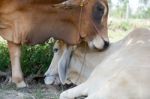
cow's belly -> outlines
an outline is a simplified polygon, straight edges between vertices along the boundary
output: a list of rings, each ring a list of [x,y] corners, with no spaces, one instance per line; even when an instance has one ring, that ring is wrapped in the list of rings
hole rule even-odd
[[[45,25],[37,26],[40,28],[33,28],[28,34],[26,38],[26,44],[31,45],[39,44],[43,43],[48,40],[48,39],[52,37],[56,39],[61,40],[70,45],[76,44],[80,43],[79,38],[79,37],[76,33],[74,29],[74,28],[71,27],[71,29],[69,26],[65,27],[65,26],[62,28],[57,28],[60,27],[59,25],[55,26],[47,25],[43,24]]]
[[[46,36],[45,33],[41,33],[43,32],[39,33],[38,32],[36,33],[28,34],[27,38],[26,39],[26,44],[28,45],[32,45],[41,44],[48,40],[50,37]]]

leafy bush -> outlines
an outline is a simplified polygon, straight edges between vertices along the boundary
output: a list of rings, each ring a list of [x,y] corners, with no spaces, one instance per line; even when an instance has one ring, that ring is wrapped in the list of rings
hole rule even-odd
[[[51,62],[52,56],[53,58],[52,48],[54,43],[51,43],[49,42],[44,44],[33,46],[25,46],[27,45],[22,46],[21,50],[22,50],[21,60],[21,64],[23,72],[25,76],[32,74],[43,74],[46,70]],[[10,61],[8,49],[6,44],[2,43],[0,43],[0,70],[6,71],[4,70],[8,69],[8,66],[10,66]]]
[[[0,70],[4,71],[9,68],[7,67],[10,66],[9,52],[7,47],[5,43],[0,43]]]

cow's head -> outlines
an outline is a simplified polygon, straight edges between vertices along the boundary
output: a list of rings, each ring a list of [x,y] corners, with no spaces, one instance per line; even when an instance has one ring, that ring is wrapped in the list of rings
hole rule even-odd
[[[71,55],[73,47],[68,46],[70,47],[68,47],[64,42],[60,41],[56,41],[54,46],[53,49],[54,55],[51,63],[48,69],[45,74],[46,78],[45,76],[45,84],[52,84],[57,85],[61,83],[64,84],[66,80],[69,66],[70,61],[71,57]]]
[[[68,8],[77,9],[77,13],[76,20],[75,26],[76,26],[78,30],[75,32],[78,32],[80,37],[77,38],[80,38],[80,42],[83,38],[84,40],[84,41],[88,42],[89,46],[93,48],[95,48],[101,50],[107,48],[109,45],[109,43],[107,31],[107,26],[108,10],[108,4],[107,0],[68,0],[60,4],[58,4],[59,7],[63,7],[61,6]]]
[[[85,39],[88,43],[90,47],[95,48],[100,50],[103,49],[107,48],[109,44],[108,36],[107,31],[107,25],[108,9],[108,5],[107,0],[86,0],[82,1],[85,2],[85,3],[83,7],[83,21],[84,19],[82,26],[83,29],[81,30],[86,30],[81,32],[82,34],[83,32],[83,38],[85,35]],[[87,33],[86,35],[84,34]]]

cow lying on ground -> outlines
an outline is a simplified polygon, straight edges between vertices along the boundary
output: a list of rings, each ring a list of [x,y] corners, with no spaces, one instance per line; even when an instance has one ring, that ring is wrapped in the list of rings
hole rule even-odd
[[[99,53],[91,51],[87,49],[88,53],[84,56],[83,50],[79,49],[78,48],[72,57],[70,65],[70,70],[68,71],[72,71],[68,76],[72,82],[73,82],[75,77],[75,84],[78,77],[84,78],[85,82],[80,81],[82,82],[82,83],[76,87],[63,92],[60,96],[60,99],[73,99],[76,97],[83,96],[87,96],[87,98],[85,99],[149,99],[150,97],[150,81],[149,77],[150,71],[150,60],[149,62],[150,56],[150,30],[144,29],[136,29],[127,36],[127,37],[120,41],[116,43],[111,44],[108,50]],[[82,61],[82,59],[83,61],[85,56],[85,62],[83,65]],[[70,74],[73,74],[71,78]],[[74,73],[78,75],[75,76]]]
[[[108,7],[107,0],[88,0],[88,2],[86,2],[79,0],[24,0],[0,0],[0,34],[4,39],[8,41],[8,45],[10,54],[12,69],[12,81],[17,84],[17,87],[25,87],[26,85],[23,79],[23,76],[20,65],[20,54],[21,56],[20,46],[23,44],[27,44],[32,45],[39,44],[44,42],[51,37],[62,40],[69,45],[79,44],[80,42],[84,41],[88,42],[89,45],[100,50],[108,47],[109,43],[108,44],[107,29],[107,25]],[[69,48],[65,49],[68,50]]]
[[[60,41],[56,41],[53,47],[53,49],[54,55],[51,63],[48,69],[45,73],[45,84],[51,84],[58,85],[63,83],[59,80],[64,78],[67,80],[62,84],[67,83],[73,83],[78,85],[79,84],[86,80],[88,78],[90,74],[96,66],[102,62],[103,58],[107,57],[112,51],[112,44],[111,46],[108,50],[107,48],[107,52],[101,51],[103,52],[94,51],[88,48],[87,44],[83,43],[81,43],[76,49],[76,45],[73,49],[73,50],[76,50],[72,52],[72,56],[69,55],[71,55],[70,53],[66,53],[64,54],[67,45],[63,42],[59,40]],[[62,63],[64,63],[64,64],[65,65],[68,70],[66,71],[58,71],[61,70],[57,68],[59,68],[63,65],[58,65]],[[68,64],[65,64],[66,63],[68,63]],[[80,75],[78,74],[81,73]],[[68,77],[63,77],[66,76]],[[69,52],[68,50],[67,52]],[[68,62],[65,62],[66,61]],[[72,82],[69,82],[70,81]]]

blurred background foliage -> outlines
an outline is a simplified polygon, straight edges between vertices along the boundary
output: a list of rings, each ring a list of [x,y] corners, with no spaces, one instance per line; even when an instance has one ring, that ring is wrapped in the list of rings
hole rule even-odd
[[[123,18],[127,19],[131,18],[146,19],[150,19],[150,0],[109,0],[110,16],[112,17],[119,18]]]
[[[141,27],[148,28],[150,29],[150,0],[109,0],[109,18],[108,22],[109,36],[111,42],[115,42],[123,38],[124,37],[131,31],[135,28]],[[54,44],[54,42],[51,42],[51,40],[44,44],[33,46],[25,46],[27,45],[22,46],[22,54],[21,61],[22,69],[24,73],[25,76],[33,74],[35,74],[39,75],[44,74],[44,73],[50,64],[53,56],[52,48]],[[9,54],[6,41],[0,38],[0,71],[5,71],[9,69],[10,71],[10,63]]]
[[[150,0],[108,0],[109,2],[109,17],[108,28],[110,41],[114,42],[119,40],[123,38],[125,36],[131,31],[136,28],[149,28],[150,30]]]

